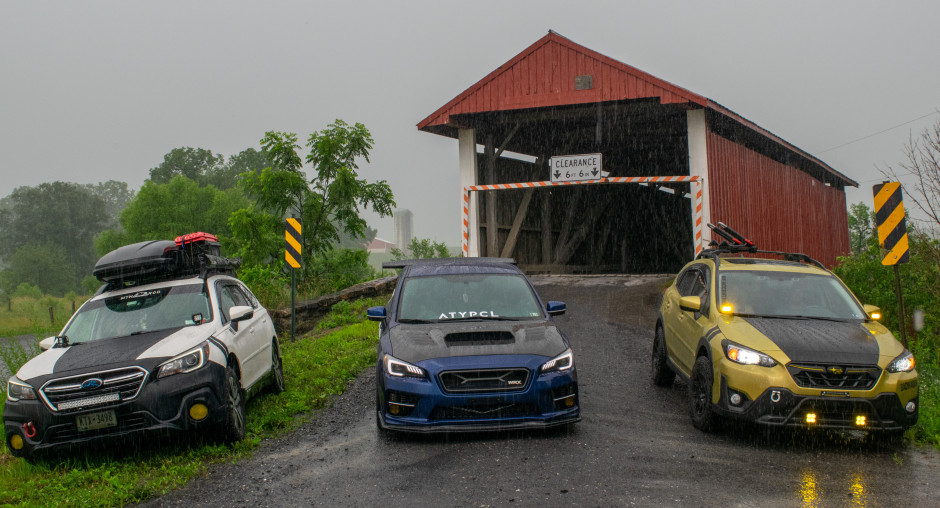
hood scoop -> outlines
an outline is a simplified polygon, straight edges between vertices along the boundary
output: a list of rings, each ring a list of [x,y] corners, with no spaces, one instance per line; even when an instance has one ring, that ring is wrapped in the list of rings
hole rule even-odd
[[[515,341],[515,336],[510,331],[479,331],[475,332],[466,332],[452,333],[445,335],[444,340],[447,347],[464,346],[483,346],[513,344]]]

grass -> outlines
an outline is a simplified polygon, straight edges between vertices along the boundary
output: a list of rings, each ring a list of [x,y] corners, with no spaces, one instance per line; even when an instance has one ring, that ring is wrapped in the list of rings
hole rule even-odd
[[[76,310],[88,297],[77,297],[70,299],[45,295],[40,297],[26,296],[16,296],[4,302],[0,309],[0,337],[11,337],[29,334],[36,335],[39,339],[59,333],[73,313],[73,302]],[[53,319],[50,320],[49,307],[53,309]]]
[[[342,393],[348,381],[374,363],[377,338],[377,324],[364,319],[365,308],[385,303],[380,297],[343,303],[323,321],[341,325],[321,327],[312,335],[292,343],[282,342],[282,355],[287,387],[284,393],[252,399],[248,406],[248,438],[232,446],[207,444],[198,440],[161,440],[158,446],[148,446],[126,451],[120,456],[93,450],[81,451],[61,459],[39,461],[34,464],[12,457],[4,447],[0,453],[0,506],[45,507],[119,506],[142,501],[181,486],[202,473],[212,464],[233,461],[249,455],[261,441],[296,428],[310,419],[310,411],[328,405],[332,395]]]
[[[920,409],[917,425],[908,433],[912,433],[915,440],[922,443],[929,444],[940,450],[940,368],[936,364],[920,363],[916,366],[919,377],[919,399]]]

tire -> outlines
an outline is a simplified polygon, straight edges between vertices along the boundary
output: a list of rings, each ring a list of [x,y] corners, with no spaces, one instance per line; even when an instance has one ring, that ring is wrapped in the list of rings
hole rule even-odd
[[[286,388],[285,380],[279,346],[279,345],[276,339],[272,342],[272,374],[268,391],[271,393],[276,394],[282,393]]]
[[[657,326],[652,347],[651,370],[651,374],[654,385],[661,387],[671,387],[674,383],[676,375],[671,369],[668,364],[663,329]]]
[[[713,375],[711,363],[707,356],[701,356],[696,359],[693,367],[689,383],[688,395],[691,419],[694,427],[704,432],[708,432],[714,429],[718,418],[713,409],[711,400],[712,396]]]
[[[221,437],[224,443],[233,443],[243,440],[246,434],[246,419],[245,398],[237,376],[233,368],[229,365],[225,371],[225,378],[223,386],[224,408],[225,414],[221,426]]]

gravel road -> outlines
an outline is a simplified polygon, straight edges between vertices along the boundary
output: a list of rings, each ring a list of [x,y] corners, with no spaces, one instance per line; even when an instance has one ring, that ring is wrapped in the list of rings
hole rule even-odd
[[[859,436],[732,430],[706,435],[691,427],[684,402],[686,384],[680,383],[669,389],[655,388],[649,380],[648,359],[658,300],[665,277],[641,276],[533,276],[543,298],[566,301],[569,312],[556,320],[571,338],[579,371],[583,421],[567,431],[404,438],[379,435],[374,424],[374,374],[370,369],[350,384],[345,394],[336,398],[332,407],[318,412],[312,422],[293,434],[263,443],[251,459],[216,466],[184,488],[140,505],[148,507],[180,506],[469,506],[736,506],[740,507],[845,506],[940,506],[940,458],[935,450],[902,444],[870,443]]]

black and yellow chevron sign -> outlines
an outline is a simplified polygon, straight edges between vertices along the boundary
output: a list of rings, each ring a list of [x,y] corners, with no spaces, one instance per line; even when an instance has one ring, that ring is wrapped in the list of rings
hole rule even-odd
[[[886,182],[873,186],[875,212],[879,243],[885,254],[881,264],[889,266],[909,262],[909,246],[902,197],[902,190],[899,182]]]
[[[302,250],[300,241],[301,239],[301,224],[296,218],[286,218],[287,224],[285,234],[286,242],[285,255],[285,259],[290,266],[294,268],[300,268],[301,252]]]

